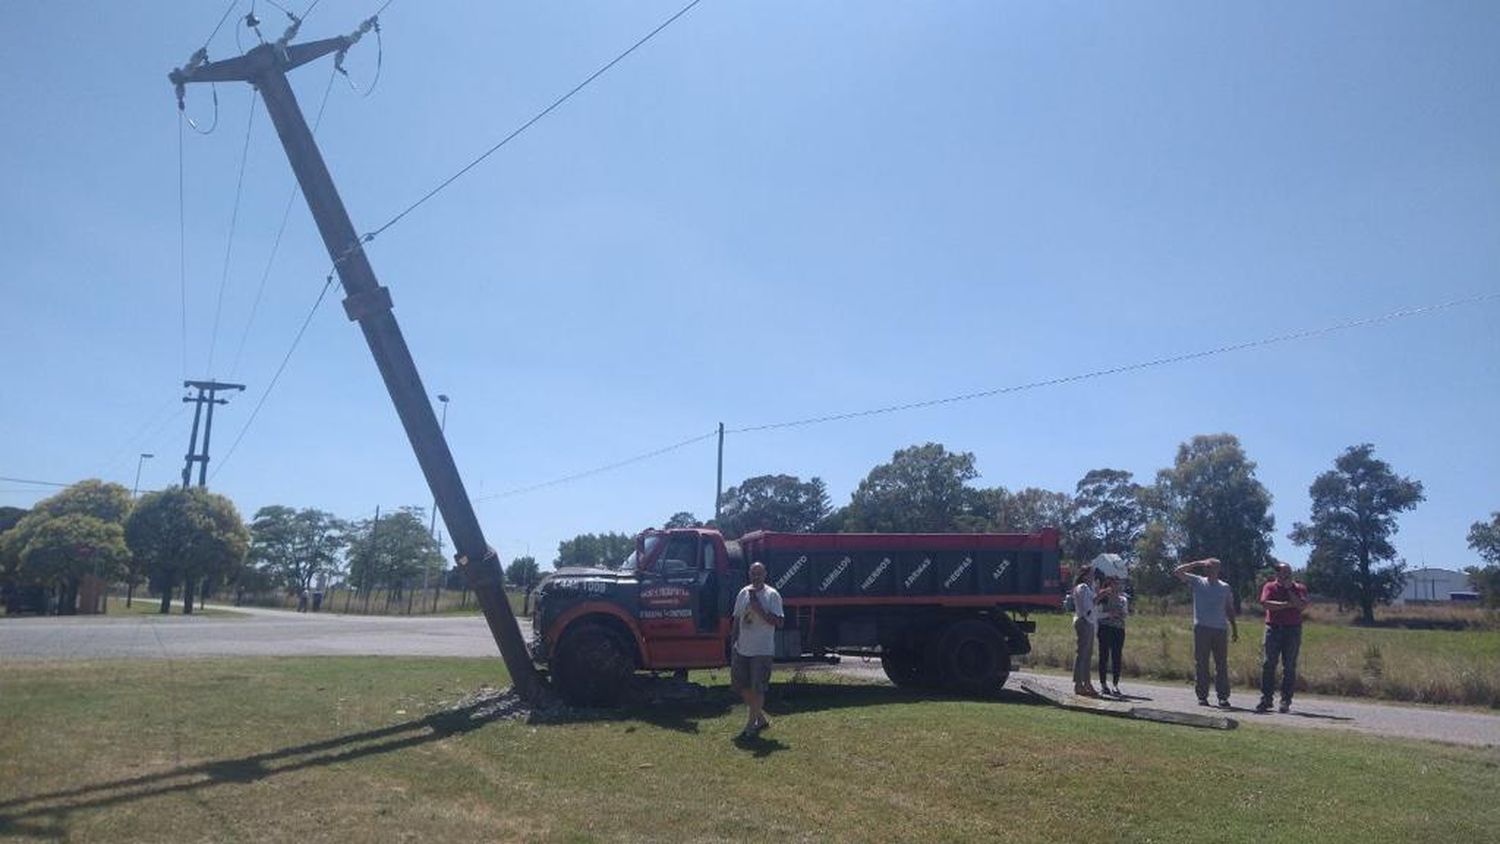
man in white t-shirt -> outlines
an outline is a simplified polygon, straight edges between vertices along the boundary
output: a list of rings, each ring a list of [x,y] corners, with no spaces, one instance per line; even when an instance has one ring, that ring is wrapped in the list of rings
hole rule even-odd
[[[764,698],[770,682],[771,665],[775,650],[775,630],[781,627],[784,620],[782,599],[776,589],[766,583],[766,568],[761,562],[754,562],[749,569],[750,583],[739,592],[734,602],[734,624],[731,660],[731,684],[749,706],[747,725],[737,738],[751,739],[770,726],[763,712]]]

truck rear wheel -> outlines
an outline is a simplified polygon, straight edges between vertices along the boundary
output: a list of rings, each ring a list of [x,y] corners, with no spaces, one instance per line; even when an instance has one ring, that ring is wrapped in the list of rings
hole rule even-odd
[[[962,694],[983,696],[995,693],[1002,687],[1010,671],[1009,652],[999,632],[990,624],[976,618],[955,622],[943,633],[938,646],[938,659],[942,668],[945,685],[952,690]]]
[[[881,653],[881,665],[886,675],[892,684],[900,688],[925,689],[938,686],[939,675],[920,652],[891,650]]]
[[[634,670],[633,661],[617,635],[600,625],[585,623],[572,630],[562,639],[552,660],[553,671],[564,700],[574,706],[615,706],[621,701]]]

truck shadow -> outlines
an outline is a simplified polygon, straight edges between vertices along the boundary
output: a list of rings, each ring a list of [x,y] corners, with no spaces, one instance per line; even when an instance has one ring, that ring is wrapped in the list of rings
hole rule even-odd
[[[691,734],[700,733],[700,722],[721,718],[743,702],[728,687],[687,684],[687,690],[677,692],[674,699],[652,699],[613,709],[562,708],[538,711],[529,722],[537,725],[609,722],[640,724]],[[849,708],[949,700],[973,699],[944,693],[904,690],[893,686],[869,683],[774,682],[767,696],[766,709],[772,717]],[[1038,705],[1035,698],[1022,692],[1007,689],[982,700],[999,704]],[[769,739],[761,739],[759,745],[754,741],[744,743],[748,749],[764,745]]]

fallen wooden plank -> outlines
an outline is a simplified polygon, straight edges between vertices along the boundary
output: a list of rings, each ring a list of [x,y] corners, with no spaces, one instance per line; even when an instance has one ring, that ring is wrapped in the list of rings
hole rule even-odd
[[[1203,728],[1226,730],[1237,728],[1238,723],[1235,719],[1223,716],[1134,706],[1124,702],[1077,696],[1046,684],[1026,679],[1018,682],[1019,687],[1027,693],[1061,708],[1081,712]]]

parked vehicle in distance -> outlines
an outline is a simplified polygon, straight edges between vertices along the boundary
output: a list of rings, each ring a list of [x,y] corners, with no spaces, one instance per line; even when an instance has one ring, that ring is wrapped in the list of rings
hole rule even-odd
[[[749,564],[758,561],[768,567],[767,581],[782,594],[787,623],[776,633],[778,661],[828,660],[844,654],[879,658],[890,681],[906,688],[941,688],[972,694],[998,692],[1010,672],[1010,657],[1030,652],[1031,611],[1057,611],[1060,605],[1059,532],[1052,528],[1025,534],[798,534],[759,531],[728,542],[713,529],[648,530],[637,537],[635,551],[614,567],[562,569],[544,578],[533,592],[533,660],[548,667],[565,698],[576,704],[605,705],[618,701],[634,671],[714,668],[728,665],[733,599],[746,582]]]

